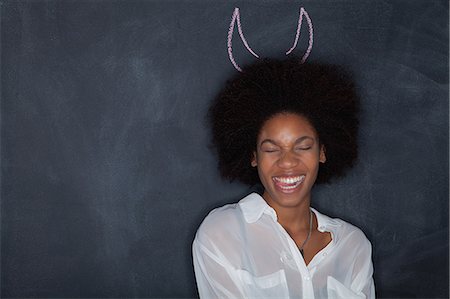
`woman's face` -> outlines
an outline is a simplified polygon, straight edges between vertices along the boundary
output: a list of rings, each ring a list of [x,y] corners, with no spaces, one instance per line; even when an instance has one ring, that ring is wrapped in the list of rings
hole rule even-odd
[[[261,129],[257,141],[257,149],[251,162],[252,166],[257,166],[259,177],[265,189],[263,196],[269,205],[283,207],[294,207],[306,202],[309,204],[311,190],[317,176],[320,162],[324,163],[326,158],[323,146],[320,146],[318,137],[316,131],[305,117],[291,113],[280,113],[267,120]]]

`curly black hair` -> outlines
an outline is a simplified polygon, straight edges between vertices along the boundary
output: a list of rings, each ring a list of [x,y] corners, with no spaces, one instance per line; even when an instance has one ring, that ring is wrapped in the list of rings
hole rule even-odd
[[[266,121],[275,115],[281,113],[294,113],[307,118],[318,134],[320,144],[325,146],[327,159],[326,163],[320,163],[316,184],[329,183],[331,179],[342,177],[353,165],[357,159],[358,149],[357,143],[359,120],[360,102],[352,76],[344,68],[330,64],[313,62],[301,64],[298,56],[283,60],[264,59],[243,68],[243,72],[237,74],[228,81],[210,106],[207,117],[212,129],[212,147],[217,151],[219,171],[223,177],[232,181],[236,179],[246,184],[253,185],[260,183],[257,171],[250,163],[256,147],[258,134]]]

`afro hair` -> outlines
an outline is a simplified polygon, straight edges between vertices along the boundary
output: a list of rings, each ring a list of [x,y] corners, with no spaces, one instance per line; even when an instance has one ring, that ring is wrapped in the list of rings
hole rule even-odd
[[[295,57],[285,60],[265,59],[244,67],[242,73],[237,74],[227,82],[210,106],[207,117],[212,129],[212,147],[217,151],[219,172],[226,179],[240,181],[251,186],[260,183],[256,167],[252,167],[250,162],[256,149],[257,138],[262,127],[267,120],[279,113],[295,113],[308,119],[318,134],[320,144],[325,146],[327,159],[326,163],[320,163],[316,184],[329,183],[331,179],[342,177],[353,165],[357,159],[358,149],[357,143],[359,120],[359,100],[354,83],[349,73],[341,67],[334,65],[314,62],[301,64],[299,58]]]

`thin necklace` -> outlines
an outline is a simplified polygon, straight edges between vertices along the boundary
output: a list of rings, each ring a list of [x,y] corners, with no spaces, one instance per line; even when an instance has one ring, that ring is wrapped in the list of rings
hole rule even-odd
[[[298,247],[303,257],[304,255],[303,249],[305,245],[309,239],[311,235],[312,229],[312,220],[313,218],[311,210],[310,211],[310,215],[309,228],[309,232],[306,239],[305,240],[302,245]]]

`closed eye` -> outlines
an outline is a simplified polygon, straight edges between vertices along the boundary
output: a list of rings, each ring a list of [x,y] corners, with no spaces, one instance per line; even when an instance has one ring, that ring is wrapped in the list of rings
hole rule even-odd
[[[265,149],[261,151],[264,151],[262,152],[273,153],[279,151],[276,149]]]

